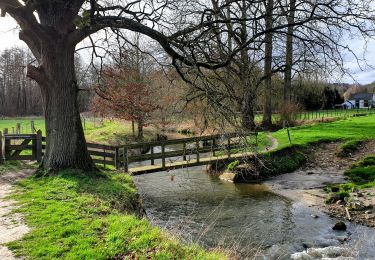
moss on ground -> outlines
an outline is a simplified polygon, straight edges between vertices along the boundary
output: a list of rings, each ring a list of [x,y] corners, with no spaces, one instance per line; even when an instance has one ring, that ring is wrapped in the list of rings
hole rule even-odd
[[[85,174],[76,170],[65,170],[54,176],[38,178],[34,176],[19,182],[13,198],[20,203],[19,211],[24,214],[27,224],[33,229],[22,240],[7,244],[18,256],[23,256],[27,259],[226,259],[225,255],[218,252],[208,252],[195,245],[183,245],[176,239],[157,228],[152,227],[148,220],[140,218],[137,192],[131,178],[127,175],[108,172]]]

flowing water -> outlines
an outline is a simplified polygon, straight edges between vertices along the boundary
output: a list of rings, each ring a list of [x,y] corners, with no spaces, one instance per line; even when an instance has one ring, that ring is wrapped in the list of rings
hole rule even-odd
[[[165,229],[179,236],[183,241],[197,243],[208,248],[221,247],[234,252],[244,258],[252,259],[257,252],[257,259],[318,259],[322,257],[351,256],[355,259],[375,259],[375,232],[368,228],[356,225],[348,225],[348,232],[338,232],[330,229],[337,220],[331,218],[313,209],[304,206],[300,203],[295,203],[270,191],[264,185],[242,184],[235,184],[223,181],[216,176],[209,175],[202,166],[188,169],[144,175],[133,177],[143,199],[145,209],[153,224]],[[342,237],[349,237],[349,242],[341,243]],[[312,214],[320,215],[318,219],[312,218]],[[302,253],[307,248],[318,248]]]

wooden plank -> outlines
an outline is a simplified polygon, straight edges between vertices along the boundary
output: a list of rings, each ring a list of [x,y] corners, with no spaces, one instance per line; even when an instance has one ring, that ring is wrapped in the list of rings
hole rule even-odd
[[[10,156],[11,158],[19,156],[22,151],[23,150],[15,150],[11,156]],[[25,146],[29,144],[32,139],[26,139],[22,141],[21,146]],[[34,156],[35,158],[35,153]]]
[[[21,151],[26,150],[30,150],[34,147],[33,146],[28,144],[24,145],[20,144],[21,145],[10,145],[9,148],[11,150]]]
[[[35,139],[36,137],[35,133],[34,135],[30,134],[29,135],[15,134],[14,134],[6,134],[5,137],[7,139]]]
[[[162,146],[163,144],[167,146],[168,145],[178,144],[189,143],[194,143],[198,141],[209,141],[214,139],[227,138],[245,137],[258,134],[255,132],[251,132],[247,133],[243,133],[245,134],[237,133],[231,133],[220,135],[216,135],[206,136],[196,137],[177,139],[161,141],[146,142],[126,145],[129,149],[136,149],[149,146]]]
[[[98,149],[104,149],[108,150],[115,151],[116,147],[114,146],[112,146],[100,144],[87,143],[87,147],[89,148]]]
[[[36,159],[38,163],[41,163],[42,161],[42,140],[43,136],[42,135],[42,131],[40,130],[37,131],[35,146],[36,154]]]
[[[97,164],[101,164],[105,165],[106,164],[110,165],[115,166],[115,161],[102,160],[98,159],[93,159],[93,162]]]
[[[114,153],[110,153],[101,151],[88,150],[90,151],[88,151],[89,155],[94,156],[107,157],[105,158],[115,159],[115,155]]]
[[[146,166],[137,167],[129,169],[129,173],[132,175],[139,175],[158,172],[167,170],[180,169],[189,167],[200,166],[209,164],[222,161],[226,161],[230,162],[236,159],[253,157],[255,153],[249,152],[245,152],[247,153],[235,154],[231,154],[230,158],[226,155],[213,157],[201,158],[199,162],[195,160],[190,162],[186,161],[182,161],[166,164],[164,168],[162,165]]]
[[[28,161],[32,161],[36,159],[35,156],[31,155],[12,155],[6,160],[15,160]]]

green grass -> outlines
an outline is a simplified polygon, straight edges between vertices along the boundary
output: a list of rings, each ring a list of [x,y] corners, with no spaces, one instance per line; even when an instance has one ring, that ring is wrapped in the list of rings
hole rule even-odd
[[[307,145],[327,141],[338,141],[363,140],[375,138],[375,115],[371,115],[364,117],[357,117],[345,119],[329,123],[317,123],[313,125],[309,125],[294,127],[289,129],[291,137],[292,145]],[[290,145],[286,129],[283,129],[272,134],[279,142],[279,150]]]
[[[152,227],[148,220],[139,218],[134,212],[138,212],[138,198],[134,184],[128,175],[113,173],[93,174],[87,174],[74,170],[65,170],[54,176],[48,176],[40,178],[32,177],[18,183],[16,192],[12,197],[20,203],[19,211],[23,213],[27,223],[32,229],[22,240],[7,244],[18,256],[23,256],[27,259],[112,259],[116,257],[128,259],[226,259],[225,255],[218,252],[208,252],[195,245],[183,245],[176,239],[157,228]]]
[[[354,164],[350,169],[345,172],[345,176],[349,178],[350,182],[343,184],[333,186],[340,190],[337,192],[331,192],[330,197],[325,201],[328,203],[334,203],[336,197],[336,201],[340,196],[350,197],[350,192],[353,192],[355,190],[370,188],[375,188],[375,155],[372,155],[365,158],[359,162]],[[325,190],[330,193],[332,187],[327,187]]]
[[[107,144],[115,145],[120,144],[133,139],[132,132],[131,122],[126,122],[115,120],[86,119],[85,119],[82,122],[84,129],[85,135],[88,142]],[[40,118],[13,118],[11,119],[0,119],[0,131],[3,131],[3,129],[8,128],[9,133],[12,134],[14,129],[15,132],[18,122],[21,126],[22,133],[31,133],[31,121],[34,121],[35,126],[36,130],[42,130],[44,136],[45,134],[45,123],[44,119]],[[151,140],[154,134],[153,128],[145,128],[144,132],[145,136],[145,140]]]
[[[45,133],[45,124],[44,119],[40,118],[14,118],[10,119],[0,119],[0,131],[3,131],[3,129],[8,128],[9,134],[13,134],[13,127],[15,132],[18,122],[21,126],[23,134],[24,133],[31,133],[31,121],[34,121],[34,123],[36,130],[41,130]]]

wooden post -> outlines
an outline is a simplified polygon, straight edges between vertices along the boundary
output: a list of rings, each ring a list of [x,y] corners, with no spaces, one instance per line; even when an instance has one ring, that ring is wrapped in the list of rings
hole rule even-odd
[[[106,154],[106,150],[104,147],[103,151],[104,155],[103,157],[104,161],[104,165],[103,163],[105,169],[106,167],[106,159],[105,152]]]
[[[162,168],[165,169],[166,165],[165,150],[165,146],[164,142],[161,146],[162,160]]]
[[[292,145],[292,142],[290,134],[289,128],[287,128],[287,132],[290,145],[291,143]]]
[[[10,157],[10,153],[11,151],[9,149],[10,144],[10,140],[5,138],[5,137],[8,133],[8,128],[5,128],[3,132],[4,136],[4,145],[3,143],[4,149],[4,156],[5,160],[9,159]]]
[[[31,121],[31,133],[34,134],[35,132],[35,125],[34,121]]]
[[[119,149],[117,146],[115,149],[115,159],[114,157],[115,161],[115,166],[116,170],[119,170],[120,166],[119,155]]]
[[[0,132],[0,165],[4,163],[3,152],[3,138],[1,130]]]
[[[198,141],[196,141],[196,153],[197,163],[201,162],[200,161],[200,152],[199,154],[200,142]]]
[[[40,130],[37,131],[36,140],[36,159],[38,163],[41,163],[42,161],[42,131]]]
[[[123,152],[123,157],[124,167],[124,171],[126,174],[129,170],[129,166],[128,153],[128,148],[125,146],[124,145]]]
[[[255,133],[256,142],[255,143],[256,147],[255,150],[256,148],[256,153],[258,153],[258,148],[259,144],[258,141],[259,143],[258,138],[258,132]]]
[[[154,154],[154,146],[151,146],[151,165],[155,165]]]
[[[21,132],[21,125],[22,124],[18,123],[16,125],[16,134],[20,134]]]
[[[186,144],[184,141],[183,146],[183,160],[186,161],[187,160],[186,151]]]

